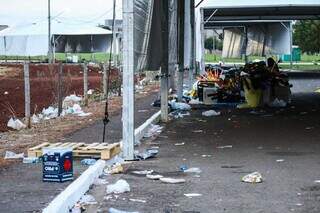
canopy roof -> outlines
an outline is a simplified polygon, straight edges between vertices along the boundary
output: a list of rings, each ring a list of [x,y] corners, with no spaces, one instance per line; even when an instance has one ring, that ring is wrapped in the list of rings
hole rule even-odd
[[[112,32],[108,30],[99,27],[82,25],[81,26],[77,25],[73,25],[54,22],[52,24],[52,35],[105,35],[112,34]],[[42,22],[40,23],[36,23],[28,24],[21,26],[10,27],[1,31],[0,36],[22,36],[29,35],[27,36],[34,35],[47,35],[48,33],[48,26],[46,22]]]

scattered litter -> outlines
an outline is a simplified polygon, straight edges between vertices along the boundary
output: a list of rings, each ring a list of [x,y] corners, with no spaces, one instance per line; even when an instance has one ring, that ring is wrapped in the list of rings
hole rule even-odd
[[[151,170],[145,170],[141,171],[132,171],[133,174],[142,175],[149,175],[153,173],[155,171]]]
[[[30,164],[39,163],[40,161],[41,160],[37,157],[26,157],[24,158],[23,159],[23,163],[26,164]]]
[[[138,199],[134,199],[130,198],[129,201],[142,203],[146,203],[146,200]]]
[[[107,194],[112,194],[110,193],[119,194],[127,192],[130,192],[130,187],[126,180],[121,179],[119,180],[114,184],[107,185],[107,191],[106,189]]]
[[[45,120],[48,120],[58,117],[58,108],[55,108],[51,106],[47,107],[49,108],[45,108],[42,110],[42,114]]]
[[[198,197],[202,196],[202,194],[194,193],[189,193],[187,194],[183,194],[187,197],[190,198],[194,197]]]
[[[109,213],[140,213],[138,212],[132,212],[124,211],[113,208],[109,208]]]
[[[309,130],[311,130],[315,128],[313,127],[307,127],[304,129]]]
[[[17,154],[13,152],[9,151],[7,151],[6,150],[4,159],[20,159],[24,158],[24,153]]]
[[[83,159],[82,161],[81,159],[81,164],[84,165],[90,165],[88,166],[93,165],[95,164],[97,160],[93,159]]]
[[[218,116],[222,113],[221,112],[217,112],[214,110],[210,110],[208,111],[202,112],[202,115],[208,117],[214,116]]]
[[[191,131],[194,133],[203,133],[203,130],[193,130],[195,131]]]
[[[160,182],[161,181],[165,183],[174,184],[185,183],[186,182],[185,179],[178,179],[172,178],[168,178],[162,177],[164,178],[160,178]]]
[[[203,158],[211,157],[211,155],[202,155]]]
[[[186,144],[183,142],[181,143],[175,143],[175,146],[184,146]]]
[[[153,158],[158,154],[159,150],[157,149],[148,149],[142,153],[135,153],[135,159],[140,160],[145,160],[151,158]]]
[[[76,104],[77,104],[81,102],[82,100],[82,98],[77,96],[74,94],[69,96],[68,96],[64,98],[63,103],[63,108],[73,107],[75,103]]]
[[[18,119],[12,118],[11,117],[7,124],[7,126],[13,129],[18,130],[25,129],[27,126]]]
[[[198,173],[198,174],[202,172],[200,168],[198,168],[192,167],[194,168],[190,168],[183,171],[185,173]]]
[[[144,113],[150,111],[148,110],[138,110],[139,113]]]
[[[171,101],[169,104],[170,104],[172,110],[177,110],[186,111],[191,110],[191,106],[188,104],[180,102]]]
[[[262,176],[259,172],[256,172],[249,174],[243,177],[242,180],[243,182],[250,183],[261,183],[263,181]]]
[[[303,204],[299,203],[294,204],[297,206],[303,206]]]
[[[93,89],[89,89],[87,92],[88,95],[92,95],[94,92],[94,90]]]
[[[320,180],[316,180],[313,182],[317,183],[320,183]]]
[[[117,163],[113,165],[108,168],[107,167],[104,171],[105,174],[118,174],[123,173],[123,169],[124,170],[121,164],[119,163]]]
[[[169,114],[169,115],[175,118],[175,119],[182,118],[186,116],[190,116],[190,113],[188,112],[183,113],[179,111],[174,111]]]
[[[282,159],[278,159],[278,160],[275,161],[277,162],[284,162],[286,160]]]
[[[280,101],[277,97],[273,102],[268,105],[271,107],[286,107],[287,105],[287,103],[285,101],[281,100]]]
[[[158,179],[163,178],[163,176],[161,175],[156,175],[148,174],[145,176],[149,179],[154,180],[160,180]]]
[[[33,116],[31,118],[31,122],[34,124],[36,124],[40,122],[40,119],[37,115],[33,114]]]
[[[10,92],[6,91],[5,90],[4,95],[8,95],[9,93]]]
[[[162,127],[159,125],[157,125],[151,124],[150,127],[146,133],[145,132],[144,138],[149,138],[157,135],[161,133],[163,128],[164,127]]]
[[[199,101],[199,99],[191,99],[188,104],[195,105],[201,104],[204,102]]]
[[[79,203],[82,205],[93,205],[97,204],[97,202],[93,196],[91,195],[84,195],[80,198]]]
[[[232,148],[234,147],[231,145],[227,145],[225,146],[218,146],[217,148],[219,149]]]
[[[99,186],[100,185],[104,185],[108,184],[108,181],[104,179],[100,178],[96,178],[93,183],[95,185]]]

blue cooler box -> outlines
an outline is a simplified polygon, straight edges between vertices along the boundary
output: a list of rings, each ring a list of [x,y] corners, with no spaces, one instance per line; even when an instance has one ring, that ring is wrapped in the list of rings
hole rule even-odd
[[[73,166],[72,149],[68,148],[44,148],[43,151],[43,181],[46,182],[63,182],[73,180]]]

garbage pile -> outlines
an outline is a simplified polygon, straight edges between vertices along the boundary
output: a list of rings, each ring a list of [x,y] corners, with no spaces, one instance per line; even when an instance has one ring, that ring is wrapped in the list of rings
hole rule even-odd
[[[195,103],[202,103],[206,105],[210,105],[222,103],[238,103],[237,108],[254,108],[263,106],[276,107],[285,107],[291,100],[291,94],[289,80],[288,76],[285,74],[280,72],[277,63],[270,57],[267,62],[263,61],[250,62],[239,68],[233,67],[224,67],[216,65],[207,65],[205,74],[199,76],[191,91],[187,92],[191,99],[190,104]]]
[[[267,63],[263,61],[250,63],[246,64],[244,67],[240,68],[241,72],[240,75],[241,85],[244,91],[246,103],[238,105],[238,108],[253,108],[261,106],[280,107],[284,107],[291,102],[291,94],[290,87],[293,87],[289,83],[289,79],[287,75],[280,72],[277,63],[271,58],[267,59]]]

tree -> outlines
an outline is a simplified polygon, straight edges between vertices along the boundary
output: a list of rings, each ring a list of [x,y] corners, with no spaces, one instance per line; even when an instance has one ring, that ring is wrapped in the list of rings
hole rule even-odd
[[[211,53],[213,50],[214,49],[222,50],[222,41],[218,39],[215,37],[210,37],[206,39],[205,42],[205,49],[209,50]]]
[[[310,53],[314,54],[315,53],[319,53],[320,51],[320,21],[318,20],[307,20],[305,21],[298,21],[294,26],[293,43],[301,48],[302,52]]]

